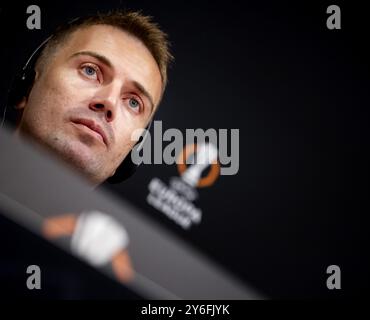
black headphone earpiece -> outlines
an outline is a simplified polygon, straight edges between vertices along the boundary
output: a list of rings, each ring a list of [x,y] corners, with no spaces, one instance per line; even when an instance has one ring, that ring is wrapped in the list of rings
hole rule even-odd
[[[3,122],[8,120],[8,119],[12,114],[14,117],[15,110],[17,105],[23,98],[28,96],[33,85],[34,80],[36,75],[35,68],[36,63],[43,50],[51,37],[50,36],[40,44],[27,60],[21,71],[16,74],[11,83],[10,89],[9,89],[4,113],[4,117]],[[6,116],[7,112],[10,115]],[[12,120],[14,121],[13,116]]]
[[[16,109],[17,104],[25,97],[29,95],[35,79],[36,74],[35,69],[36,63],[43,50],[52,36],[50,36],[38,46],[38,48],[33,52],[20,72],[14,78],[11,84],[3,114],[3,118],[1,122],[1,127],[5,123],[9,122],[15,124],[17,116]],[[111,184],[117,184],[127,179],[133,175],[137,169],[139,165],[134,163],[131,156],[132,150],[130,152],[116,170],[115,174],[111,177],[107,179],[107,182]],[[142,148],[152,122],[151,120],[146,129],[144,134],[136,144],[134,148],[138,151]],[[76,23],[80,18],[76,18],[69,23]]]
[[[32,87],[34,79],[36,74],[34,70],[31,71],[20,76],[15,77],[8,95],[7,107],[11,106],[15,108],[16,106],[23,98],[28,96]]]

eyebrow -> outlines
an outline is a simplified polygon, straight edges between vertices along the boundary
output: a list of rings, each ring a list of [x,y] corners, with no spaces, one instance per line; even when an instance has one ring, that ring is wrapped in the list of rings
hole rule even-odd
[[[137,90],[141,92],[141,94],[142,94],[149,100],[151,109],[151,114],[153,113],[154,107],[154,103],[153,99],[149,93],[139,82],[135,81],[133,81],[133,83]]]
[[[113,65],[109,59],[104,56],[92,51],[82,51],[72,54],[70,58],[70,59],[81,55],[87,55],[95,58],[104,64],[112,69],[114,69]],[[136,81],[132,81],[132,82],[136,89],[148,99],[150,103],[151,110],[151,114],[153,113],[154,107],[154,101],[152,97],[149,93],[144,87],[143,85]]]
[[[81,55],[86,55],[91,56],[95,58],[104,64],[113,69],[115,68],[113,66],[109,59],[104,56],[92,51],[81,51],[76,53],[75,53],[72,55],[71,55],[70,59]]]

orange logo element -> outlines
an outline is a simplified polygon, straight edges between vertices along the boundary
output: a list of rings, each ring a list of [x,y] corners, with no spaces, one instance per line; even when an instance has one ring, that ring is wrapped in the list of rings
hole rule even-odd
[[[180,175],[183,175],[190,166],[186,165],[187,160],[189,157],[197,152],[198,148],[196,144],[188,144],[190,145],[186,145],[179,155],[177,159],[177,164],[178,170]],[[203,187],[207,187],[213,185],[220,173],[220,166],[219,162],[217,160],[213,161],[209,164],[211,167],[208,173],[205,177],[201,177],[196,185],[196,187],[200,188]]]
[[[77,222],[78,216],[72,213],[62,215],[45,219],[43,223],[42,230],[42,234],[47,238],[51,240],[56,239],[67,236],[72,236],[76,229]],[[120,282],[127,283],[133,279],[134,273],[130,257],[128,253],[127,249],[122,249],[111,258],[111,263],[113,272]]]

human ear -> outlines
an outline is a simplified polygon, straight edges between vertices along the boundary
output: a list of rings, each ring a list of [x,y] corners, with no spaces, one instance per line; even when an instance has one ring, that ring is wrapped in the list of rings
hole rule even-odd
[[[19,110],[23,110],[25,108],[27,104],[27,99],[28,101],[27,97],[23,97],[15,106],[15,109]]]

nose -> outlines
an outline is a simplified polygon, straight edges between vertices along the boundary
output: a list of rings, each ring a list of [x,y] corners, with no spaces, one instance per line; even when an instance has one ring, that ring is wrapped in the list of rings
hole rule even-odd
[[[89,108],[94,111],[102,113],[107,122],[112,122],[116,116],[117,106],[119,102],[119,92],[115,89],[113,85],[111,85],[100,89],[96,94],[89,104]]]

